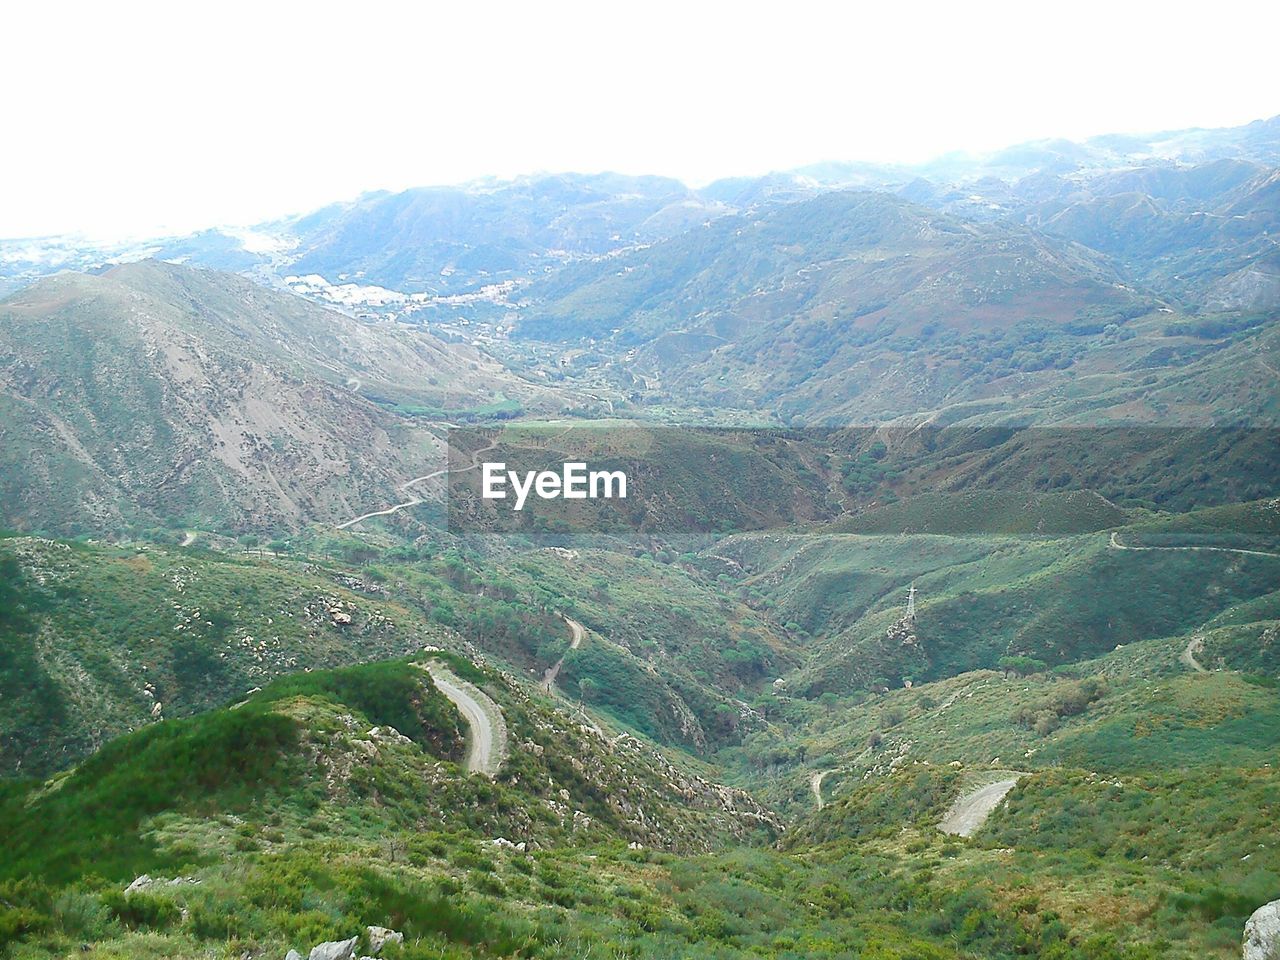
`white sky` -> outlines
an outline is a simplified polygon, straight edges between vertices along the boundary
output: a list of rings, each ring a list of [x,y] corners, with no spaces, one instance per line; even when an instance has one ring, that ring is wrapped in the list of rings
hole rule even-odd
[[[986,150],[1033,138],[1238,124],[1280,113],[1275,57],[1280,3],[1220,1],[1210,5],[1136,2],[998,3],[675,2],[515,3],[256,2],[76,3],[7,3],[0,24],[0,238],[76,231],[103,238],[260,221],[373,189],[464,181],[479,176],[562,170],[669,174],[694,183],[833,159],[921,160],[951,149]]]

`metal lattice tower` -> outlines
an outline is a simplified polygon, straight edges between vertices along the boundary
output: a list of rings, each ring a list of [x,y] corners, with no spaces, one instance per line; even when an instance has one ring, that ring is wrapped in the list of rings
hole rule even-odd
[[[910,620],[914,620],[916,615],[916,588],[914,580],[910,588],[907,602],[906,613],[906,619]]]

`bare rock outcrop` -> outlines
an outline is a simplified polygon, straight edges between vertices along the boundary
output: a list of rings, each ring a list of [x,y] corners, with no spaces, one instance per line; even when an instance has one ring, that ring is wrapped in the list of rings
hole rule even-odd
[[[1245,925],[1243,943],[1243,960],[1280,960],[1280,900],[1275,900],[1260,907],[1253,913]]]

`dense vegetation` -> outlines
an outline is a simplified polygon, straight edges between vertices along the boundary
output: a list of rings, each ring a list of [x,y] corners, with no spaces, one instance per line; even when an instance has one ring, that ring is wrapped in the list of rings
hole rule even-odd
[[[365,620],[384,616],[412,650],[428,635],[457,651],[482,649],[529,677],[564,655],[556,693],[537,696],[454,653],[434,654],[500,699],[513,749],[496,781],[462,777],[456,765],[465,731],[453,709],[406,660],[283,675],[244,698],[252,673],[225,689],[233,707],[145,726],[49,781],[7,781],[0,796],[5,849],[0,927],[15,957],[43,957],[85,939],[122,954],[298,949],[382,923],[410,935],[403,956],[572,956],[588,941],[639,954],[919,957],[1226,957],[1244,916],[1280,877],[1271,849],[1255,845],[1277,801],[1263,764],[1280,740],[1280,699],[1270,677],[1275,560],[1226,552],[1114,550],[1105,529],[1087,535],[949,536],[751,534],[698,551],[610,543],[530,550],[333,537],[297,542],[280,558],[8,540],[3,628],[29,669],[49,663],[49,646],[32,642],[78,625],[80,655],[135,646],[138,628],[158,636],[146,672],[157,695],[172,699],[167,677],[223,677],[225,641],[312,594],[324,600],[298,637],[363,637],[359,657],[372,655]],[[670,768],[624,737],[613,744],[568,719],[566,701],[581,701],[596,722],[664,740],[717,764],[698,770],[750,786],[793,820],[781,851],[758,847],[693,856],[710,845],[771,842],[772,832],[721,808],[687,754]],[[1140,510],[1120,534],[1131,545],[1185,536],[1266,539],[1275,523],[1265,504],[1170,517]],[[861,646],[865,683],[798,697],[815,661],[829,677],[839,639],[895,626],[911,579],[921,592],[912,645]],[[941,838],[933,826],[957,795],[1011,765],[1026,775],[974,841]],[[1195,674],[1180,659],[1191,633],[1204,625],[1203,662],[1248,671]],[[202,880],[120,892],[140,872]],[[182,607],[228,614],[174,618],[168,592],[180,579]],[[582,646],[571,652],[563,612],[588,627]],[[824,809],[815,812],[809,774],[825,768]],[[186,646],[159,641],[178,622],[193,630]],[[1143,609],[1142,590],[1159,589],[1177,600]],[[489,842],[496,837],[536,841],[522,852]],[[1106,640],[1090,641],[1087,623],[1108,620]],[[1202,829],[1178,829],[1175,809]],[[1132,639],[1113,652],[1121,623]]]

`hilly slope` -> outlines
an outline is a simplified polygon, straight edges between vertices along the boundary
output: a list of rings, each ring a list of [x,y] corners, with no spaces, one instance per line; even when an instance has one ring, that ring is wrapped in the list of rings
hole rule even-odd
[[[800,663],[799,650],[775,625],[662,554],[661,560],[622,549],[537,550],[524,543],[393,546],[383,538],[342,536],[275,546],[283,553],[162,546],[139,542],[118,546],[15,537],[0,539],[0,640],[0,757],[0,773],[46,773],[76,761],[113,736],[149,723],[209,709],[285,673],[401,655],[427,644],[481,654],[531,681],[560,661],[556,692],[571,700],[585,699],[605,723],[705,756],[740,739],[760,721],[747,706],[781,670]],[[565,616],[586,628],[575,649]]]
[[[361,505],[394,497],[397,483],[423,472],[440,445],[425,427],[395,415],[363,394],[394,403],[456,408],[547,393],[508,378],[491,362],[418,333],[373,327],[228,275],[147,262],[114,269],[104,276],[62,275],[36,284],[0,303],[0,477],[5,525],[61,532],[156,524],[278,528],[353,515]]]
[[[1227,166],[1224,161],[1201,168],[1148,169],[1123,180],[1117,174],[1070,185],[1065,197],[1037,205],[1021,215],[1052,235],[1068,238],[1118,257],[1127,276],[1207,312],[1268,311],[1280,304],[1280,269],[1274,236],[1280,223],[1280,168],[1238,164]]]
[[[1206,755],[1180,782],[1195,786],[1181,810],[1213,833],[1178,829],[1176,783],[1133,761],[1122,773],[1036,766],[982,833],[969,841],[942,836],[933,826],[958,792],[996,772],[981,762],[908,762],[858,778],[836,771],[832,801],[772,848],[776,819],[746,793],[679,770],[628,737],[611,742],[465,659],[429,656],[280,680],[235,707],[155,726],[112,742],[79,767],[47,781],[8,782],[0,794],[0,946],[28,957],[61,956],[80,945],[92,956],[198,957],[220,949],[269,955],[353,937],[361,953],[373,949],[377,927],[393,928],[405,940],[382,949],[388,958],[579,957],[604,946],[629,955],[736,958],[800,949],[805,957],[954,960],[1038,955],[1062,960],[1146,960],[1230,955],[1241,917],[1274,874],[1275,855],[1252,844],[1276,780],[1267,772],[1251,776]],[[506,716],[514,750],[495,779],[462,776],[455,762],[467,732],[421,666],[446,665],[489,691]],[[1197,714],[1196,738],[1207,745],[1243,716],[1274,718],[1274,693],[1225,676],[1187,684],[1162,677]],[[1063,731],[1078,744],[1108,721],[1127,717],[1154,692],[1140,672],[1118,670],[1109,681],[1137,680],[1134,691],[1112,689]],[[1221,776],[1251,802],[1246,820],[1232,822],[1206,785]],[[1030,679],[1008,685],[1015,702],[1052,692],[1053,681]],[[974,733],[971,703],[956,700],[954,725]],[[954,756],[963,733],[950,743],[924,746],[922,756]],[[899,707],[914,724],[929,691]],[[1259,862],[1244,872],[1230,869],[1243,850]],[[828,729],[836,743],[848,732],[842,725]],[[1014,738],[1032,737],[1010,719]]]
[[[1105,262],[1081,248],[1053,244],[1028,231],[971,223],[942,215],[888,195],[868,192],[838,192],[763,212],[758,218],[726,217],[679,238],[600,264],[586,264],[566,271],[529,291],[538,306],[521,325],[524,335],[600,336],[627,317],[623,342],[643,342],[675,329],[733,339],[787,319],[781,308],[806,314],[810,322],[843,320],[851,331],[870,330],[885,322],[896,332],[915,334],[937,316],[938,303],[948,303],[947,324],[960,330],[1001,328],[1026,317],[1034,298],[1034,315],[1065,323],[1090,306],[1118,308],[1144,306],[1142,299],[1115,286],[1115,276]]]
[[[375,193],[276,226],[297,238],[288,259],[293,273],[317,273],[333,281],[341,277],[408,291],[456,292],[486,281],[539,273],[566,260],[601,255],[623,247],[671,236],[724,211],[723,205],[699,197],[680,182],[660,177],[564,174],[529,177],[507,182],[479,182],[461,187],[417,188],[394,194]]]
[[[1145,647],[1082,666],[1087,680],[973,674],[893,694],[873,709],[826,708],[797,739],[819,763],[831,763],[827,803],[774,842],[777,819],[747,794],[681,770],[630,738],[609,741],[494,673],[442,654],[285,678],[234,707],[154,726],[111,743],[78,767],[47,781],[7,781],[0,793],[0,948],[32,959],[65,955],[199,957],[220,949],[269,955],[353,937],[364,954],[381,926],[404,935],[380,953],[390,958],[581,957],[604,947],[627,955],[733,958],[775,954],[877,960],[1051,957],[1055,960],[1224,960],[1238,954],[1239,925],[1276,879],[1276,854],[1258,839],[1276,799],[1276,775],[1258,763],[1273,751],[1279,726],[1275,691],[1249,677],[1183,672],[1172,654]],[[421,668],[445,666],[484,688],[505,714],[513,750],[495,779],[464,777],[455,762],[469,733]],[[935,826],[958,795],[1005,773],[991,747],[1019,750],[1019,784],[982,830],[969,840],[942,835]],[[1024,711],[1078,703],[1043,734],[1020,719]],[[870,750],[867,738],[891,711],[897,718]],[[778,785],[790,785],[805,767],[788,766]]]
[[[17,537],[0,540],[3,651],[0,655],[0,738],[3,773],[44,773],[70,764],[114,736],[162,718],[182,717],[218,706],[282,674],[408,653],[427,643],[461,646],[456,634],[386,596],[386,592],[338,570],[295,562],[150,546],[115,547]]]
[[[1145,956],[1119,950],[1118,943],[1145,941],[1152,957],[1238,958],[1241,926],[1254,909],[1274,896],[1280,861],[1267,836],[1280,791],[1271,759],[1280,740],[1280,704],[1273,662],[1265,673],[1249,672],[1241,659],[1186,661],[1187,637],[1162,637],[1136,643],[1063,671],[982,671],[893,691],[861,703],[849,699],[809,712],[808,733],[792,743],[789,763],[762,768],[756,781],[776,804],[810,811],[784,838],[785,847],[812,857],[819,850],[893,851],[933,867],[932,881],[992,892],[997,901],[1076,930],[1111,931],[1114,938],[1091,944],[1092,956]],[[1005,799],[968,840],[947,838],[938,856],[939,825],[958,800],[999,781],[1017,781]],[[1275,620],[1237,630],[1245,644],[1275,646]],[[762,763],[787,756],[763,741],[748,748]]]
[[[612,338],[620,349],[633,348],[619,376],[631,375],[648,390],[660,389],[705,406],[761,407],[808,420],[876,418],[929,408],[976,374],[995,380],[1000,373],[986,369],[999,342],[1008,339],[1015,366],[1030,372],[1071,362],[1070,353],[1038,349],[1046,336],[1093,334],[1154,310],[1152,298],[1124,286],[1105,259],[1081,246],[1054,241],[1020,227],[975,223],[949,217],[885,194],[831,193],[762,212],[758,217],[726,217],[674,239],[601,263],[571,267],[529,290],[530,305],[517,328],[518,336],[572,342],[586,338]]]
[[[631,955],[723,958],[792,952],[803,957],[957,960],[1041,956],[1064,960],[1226,960],[1238,951],[1239,926],[1279,877],[1274,853],[1260,841],[1277,796],[1268,763],[1280,734],[1274,656],[1278,558],[1262,556],[1280,529],[1272,500],[1169,515],[1068,492],[1014,500],[999,494],[908,500],[868,516],[862,535],[819,529],[734,535],[682,556],[674,543],[601,539],[539,549],[527,541],[399,540],[374,531],[295,538],[291,558],[257,558],[182,548],[81,546],[12,538],[0,571],[0,651],[15,651],[0,702],[21,705],[10,739],[30,755],[101,712],[106,733],[144,724],[61,773],[0,782],[0,942],[22,957],[64,956],[86,943],[97,955],[198,957],[221,948],[269,955],[368,934],[367,925],[391,926],[407,938],[386,957],[578,957],[603,947]],[[476,730],[427,677],[443,667],[490,698],[505,719],[495,777],[465,776],[458,764]],[[942,835],[935,826],[960,795],[1011,773],[1019,783],[982,829],[968,839]],[[420,644],[501,656],[525,681]],[[332,670],[305,668],[408,652],[410,659]],[[912,580],[919,585],[917,620],[902,630],[902,603]],[[645,743],[646,733],[702,755],[665,755]],[[66,704],[67,725],[41,723],[41,708]],[[149,720],[148,685],[165,698],[160,721]]]
[[[470,346],[444,342],[424,331],[386,323],[358,323],[347,315],[262,286],[235,275],[148,260],[112,267],[102,275],[146,299],[146,308],[167,308],[161,318],[182,332],[202,339],[210,349],[224,349],[269,365],[282,374],[301,379],[317,379],[350,389],[375,400],[458,409],[490,401],[504,391],[514,399],[529,398],[538,389],[505,373],[499,364]],[[38,289],[17,299],[30,305],[42,301]]]
[[[801,662],[795,643],[769,619],[677,561],[673,548],[645,548],[634,538],[583,540],[570,549],[520,537],[462,537],[439,544],[422,537],[413,550],[371,533],[324,540],[324,550],[357,559],[361,568],[337,576],[358,576],[375,585],[387,601],[420,612],[437,625],[456,631],[474,648],[525,679],[546,683],[550,667],[560,664],[551,681],[552,693],[591,707],[598,721],[704,757],[738,741],[760,721],[749,706],[780,670]],[[583,629],[576,646],[570,647],[575,632],[566,617]]]
[[[191,851],[164,850],[164,838],[148,834],[151,818],[167,814],[169,838],[178,816],[197,829],[203,811],[213,810],[266,824],[308,815],[325,820],[331,835],[357,835],[430,821],[447,832],[488,830],[538,845],[622,838],[669,849],[704,850],[775,824],[768,812],[745,795],[676,769],[638,741],[626,737],[610,741],[492,671],[452,654],[429,652],[413,658],[300,674],[278,680],[230,707],[153,725],[110,742],[86,761],[48,781],[9,781],[26,789],[23,802],[6,807],[5,879],[22,875],[38,862],[48,874],[66,878],[93,872],[124,880],[146,870],[180,867]],[[429,676],[441,667],[486,691],[504,717],[502,761],[495,777],[465,777],[460,769],[465,743],[476,732]],[[83,827],[70,836],[58,826],[72,817]],[[357,808],[365,821],[343,822]],[[203,824],[216,833],[229,822]],[[103,807],[102,798],[115,795],[115,804]]]
[[[937,521],[938,499],[919,498],[882,513],[866,534],[744,534],[722,542],[702,560],[713,571],[730,559],[733,577],[768,604],[773,616],[811,634],[803,665],[785,678],[789,694],[813,698],[827,692],[841,696],[941,679],[978,668],[994,669],[1013,656],[1064,667],[1120,646],[1156,638],[1187,636],[1208,625],[1256,623],[1275,619],[1280,570],[1275,500],[1190,513],[1170,519],[1133,521],[1110,532],[1053,536],[1042,532],[1013,536],[973,527],[961,516],[947,527]],[[1106,523],[1089,497],[1077,502],[1026,504],[1026,509],[1046,510],[1060,528]],[[987,512],[987,498],[952,497],[951,513]],[[909,586],[918,590],[915,617],[904,616]],[[911,533],[929,525],[961,535]]]

